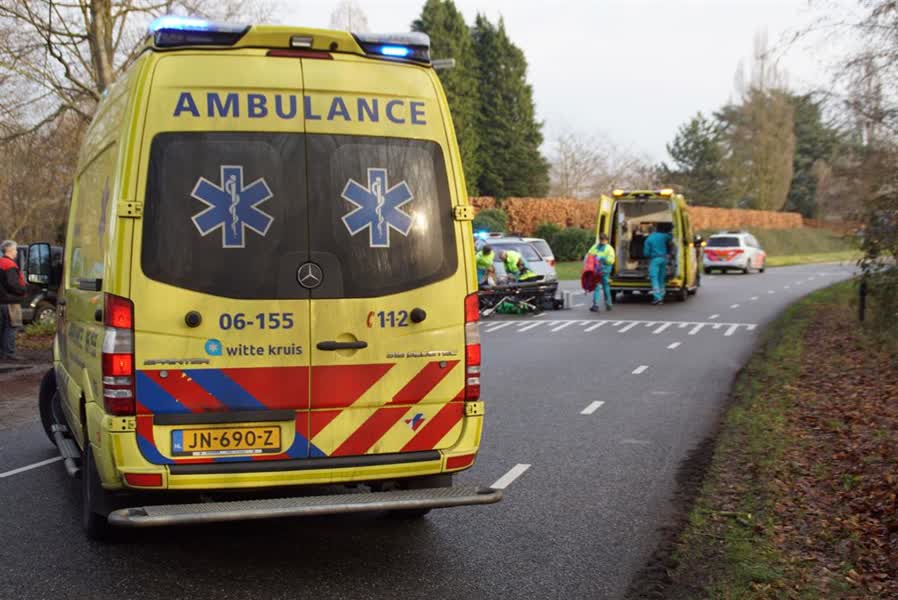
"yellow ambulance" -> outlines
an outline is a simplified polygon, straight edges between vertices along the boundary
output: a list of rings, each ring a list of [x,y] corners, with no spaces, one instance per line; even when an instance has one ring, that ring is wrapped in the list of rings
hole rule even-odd
[[[502,493],[488,488],[452,486],[452,475],[474,464],[482,432],[477,290],[470,208],[448,105],[429,59],[429,40],[424,34],[372,35],[280,26],[220,25],[190,18],[164,17],[152,23],[143,52],[103,99],[81,149],[69,217],[54,369],[45,376],[40,393],[41,418],[69,473],[81,479],[87,535],[101,537],[110,525],[141,526],[376,510],[419,516],[432,508],[497,502]]]
[[[610,196],[603,195],[600,199],[596,235],[607,233],[616,253],[616,261],[609,282],[613,293],[622,293],[627,296],[637,293],[648,294],[651,290],[648,264],[649,260],[643,251],[643,244],[650,233],[655,230],[670,233],[673,238],[673,260],[668,261],[666,290],[668,295],[682,301],[697,293],[701,280],[699,252],[702,242],[701,236],[695,235],[689,219],[686,201],[683,196],[670,189],[656,190],[614,190]]]

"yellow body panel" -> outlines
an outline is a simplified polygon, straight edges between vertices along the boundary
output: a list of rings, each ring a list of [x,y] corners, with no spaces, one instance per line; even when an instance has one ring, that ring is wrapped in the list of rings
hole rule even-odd
[[[257,132],[297,135],[313,134],[425,140],[435,145],[444,160],[451,205],[468,204],[451,118],[437,78],[429,67],[366,59],[353,38],[342,32],[255,27],[231,50],[145,51],[102,103],[82,149],[69,223],[64,290],[66,305],[56,346],[57,374],[67,421],[80,444],[91,443],[103,487],[112,490],[124,488],[123,473],[160,473],[169,489],[215,489],[364,481],[447,472],[446,457],[476,454],[482,428],[482,403],[464,403],[464,296],[476,290],[470,222],[452,221],[456,270],[443,279],[394,294],[351,298],[236,298],[210,294],[157,280],[143,273],[145,202],[150,181],[149,162],[157,136],[182,133]],[[172,449],[173,430],[198,427],[235,427],[277,424],[285,447],[296,451],[282,460],[319,456],[358,456],[423,450],[420,434],[434,420],[443,424],[426,435],[429,456],[417,462],[296,470],[206,473],[171,472],[180,459]],[[137,373],[137,417],[112,417],[103,410],[101,360],[104,332],[102,314],[105,293],[134,302],[134,362]],[[160,398],[207,385],[203,378],[214,370],[231,375],[263,404],[247,421],[178,421],[184,407],[167,419],[141,403],[157,392]],[[289,47],[290,36],[313,33],[313,49],[341,48],[329,60],[269,57],[267,47]],[[329,406],[331,388],[344,386],[358,367],[379,373],[370,386],[347,406]],[[378,314],[407,314],[419,307],[427,318],[414,326],[383,326]],[[367,349],[326,352],[315,347],[321,340],[366,340]],[[191,411],[221,413],[211,392],[209,398],[194,396]],[[271,387],[274,377],[254,382],[254,369],[286,374],[282,388]],[[291,327],[262,327],[271,314],[290,315]],[[349,368],[339,381],[326,379],[340,367]],[[202,321],[189,326],[185,316],[195,310]],[[359,441],[359,430],[367,425],[369,440]],[[234,327],[237,314],[249,325]],[[259,412],[276,411],[272,421]],[[235,265],[235,278],[245,265]]]

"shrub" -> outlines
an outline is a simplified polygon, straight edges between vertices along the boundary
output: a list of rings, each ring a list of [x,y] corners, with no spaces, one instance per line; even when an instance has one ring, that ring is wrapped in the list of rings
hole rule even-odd
[[[24,333],[26,337],[42,337],[51,336],[56,333],[56,322],[42,322],[34,321],[25,326]]]
[[[554,248],[555,237],[564,229],[555,223],[544,222],[537,226],[534,233],[534,236],[546,240],[550,246]]]
[[[485,209],[478,212],[473,222],[474,231],[502,232],[506,232],[508,227],[508,216],[502,209]]]
[[[594,232],[588,229],[574,228],[570,228],[559,231],[555,234],[553,242],[550,242],[553,252],[557,260],[562,261],[575,261],[582,260],[591,245],[595,243]]]

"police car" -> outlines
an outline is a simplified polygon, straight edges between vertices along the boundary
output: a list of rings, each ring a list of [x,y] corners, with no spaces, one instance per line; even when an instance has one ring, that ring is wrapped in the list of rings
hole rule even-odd
[[[710,273],[714,270],[725,271],[737,270],[747,274],[754,270],[763,273],[766,268],[766,253],[756,238],[749,233],[742,231],[727,231],[710,236],[704,249],[703,264],[705,273]]]
[[[67,473],[81,478],[84,528],[89,536],[102,537],[110,526],[145,526],[378,510],[418,516],[433,508],[497,502],[501,492],[474,486],[452,487],[453,475],[475,464],[485,408],[481,399],[477,291],[470,207],[448,105],[429,59],[429,40],[424,34],[374,35],[280,26],[220,25],[177,16],[154,21],[142,52],[103,99],[81,149],[70,210],[54,368],[41,383],[40,404],[43,427],[62,454]],[[260,492],[280,488],[262,499],[216,502],[224,492]],[[315,496],[313,486],[326,485],[366,490],[362,495],[339,489]],[[174,507],[161,492],[183,492]]]

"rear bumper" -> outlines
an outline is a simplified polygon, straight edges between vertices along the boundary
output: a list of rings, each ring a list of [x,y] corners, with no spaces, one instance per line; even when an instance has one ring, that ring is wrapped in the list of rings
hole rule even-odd
[[[374,511],[442,508],[495,503],[501,500],[503,492],[491,488],[451,487],[381,492],[365,492],[301,497],[221,502],[148,506],[121,509],[111,512],[108,516],[109,524],[125,527],[145,527],[305,516],[311,516]]]
[[[208,463],[155,464],[148,461],[139,448],[135,432],[121,430],[127,428],[128,418],[102,417],[102,444],[94,444],[94,454],[103,487],[110,491],[127,490],[152,492],[170,490],[241,490],[294,486],[363,483],[381,480],[398,480],[443,473],[453,473],[470,468],[475,462],[482,432],[483,406],[482,401],[467,404],[459,437],[451,447],[435,450],[341,457],[302,458],[293,460],[269,460]],[[125,484],[125,476],[129,473],[161,475],[161,485],[149,487]]]

